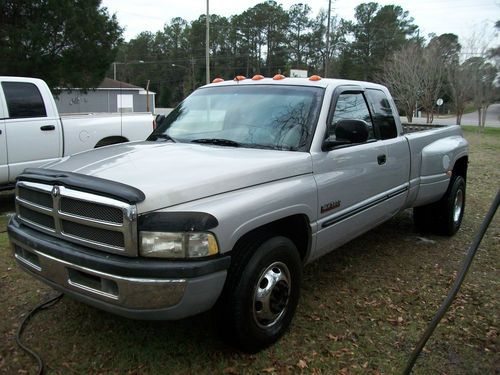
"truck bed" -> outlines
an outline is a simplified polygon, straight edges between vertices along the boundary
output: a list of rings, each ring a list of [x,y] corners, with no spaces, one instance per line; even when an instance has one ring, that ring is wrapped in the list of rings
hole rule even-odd
[[[437,128],[442,128],[451,126],[452,125],[447,125],[427,124],[418,124],[406,123],[402,123],[403,129],[404,134],[412,133],[416,132],[425,131]]]

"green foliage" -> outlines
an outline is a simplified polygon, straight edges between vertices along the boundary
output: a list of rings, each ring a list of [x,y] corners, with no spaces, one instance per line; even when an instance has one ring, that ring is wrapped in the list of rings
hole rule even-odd
[[[210,15],[210,63],[211,79],[218,77],[231,79],[238,75],[250,77],[257,73],[272,77],[275,73],[289,74],[289,69],[306,69],[311,74],[320,74],[324,72],[325,59],[329,59],[329,76],[352,78],[373,79],[380,69],[383,59],[394,51],[402,47],[415,32],[416,27],[406,11],[398,6],[380,6],[375,3],[362,4],[356,8],[356,22],[349,22],[335,17],[331,17],[330,50],[326,51],[326,26],[327,14],[323,10],[315,17],[311,17],[311,7],[306,4],[294,4],[287,11],[277,1],[269,0],[251,7],[239,14],[227,18],[214,14]],[[205,70],[205,42],[206,20],[204,14],[196,20],[188,22],[180,18],[174,18],[157,34],[142,33],[127,43],[122,44],[116,60],[124,64],[118,65],[117,79],[143,86],[151,79],[151,91],[162,92],[164,84],[169,86],[171,95],[163,96],[163,103],[173,106],[193,90],[206,83]],[[113,74],[110,68],[108,75]]]
[[[0,63],[2,74],[37,77],[42,78],[47,81],[50,87],[94,87],[101,81],[115,56],[117,44],[120,40],[122,31],[114,15],[110,16],[105,8],[101,8],[101,0],[3,0],[0,4]]]
[[[291,69],[306,69],[311,75],[324,73],[325,60],[329,61],[329,77],[373,80],[380,71],[386,58],[413,38],[417,28],[408,13],[398,6],[381,6],[376,3],[362,4],[356,8],[356,22],[349,22],[332,16],[330,30],[330,50],[326,52],[326,12],[322,11],[313,19],[310,5],[298,3],[285,10],[277,1],[267,0],[231,17],[223,17],[214,14],[210,15],[210,79],[217,77],[231,79],[238,75],[249,77],[258,74],[271,77],[277,73],[288,75]],[[151,79],[150,89],[160,94],[163,85],[169,85],[171,95],[162,102],[174,106],[193,90],[206,83],[205,68],[206,15],[201,15],[198,19],[188,22],[180,18],[175,18],[156,34],[142,33],[127,43],[122,44],[116,60],[124,64],[119,64],[117,78],[141,86]],[[139,61],[148,62],[143,65]]]
[[[340,73],[341,77],[373,81],[379,75],[386,60],[392,53],[399,50],[406,44],[408,40],[414,37],[418,27],[413,24],[413,18],[409,17],[409,13],[403,10],[400,6],[388,5],[381,7],[377,2],[359,4],[355,9],[355,22],[345,22],[345,28],[354,42],[345,45],[340,56],[341,69]]]
[[[295,68],[302,68],[306,67],[305,64],[306,56],[308,52],[308,47],[312,39],[311,28],[314,22],[309,17],[312,8],[306,4],[296,4],[291,6],[289,13],[289,23],[287,33],[287,42],[290,54],[290,58]]]

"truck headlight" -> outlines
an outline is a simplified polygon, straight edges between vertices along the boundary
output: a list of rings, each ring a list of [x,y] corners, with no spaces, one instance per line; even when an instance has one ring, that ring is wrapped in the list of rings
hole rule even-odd
[[[177,233],[169,232],[140,231],[140,255],[147,257],[170,258],[178,258],[176,259],[205,257],[219,253],[218,246],[214,235],[210,233],[196,232]]]

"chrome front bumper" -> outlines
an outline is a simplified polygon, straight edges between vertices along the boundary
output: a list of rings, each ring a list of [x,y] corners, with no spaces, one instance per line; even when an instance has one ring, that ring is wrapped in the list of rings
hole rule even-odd
[[[162,267],[148,271],[147,264],[158,266],[157,262],[144,261],[141,268],[137,270],[138,261],[130,258],[108,255],[93,259],[83,252],[79,260],[78,252],[73,244],[69,249],[67,243],[36,232],[20,224],[13,218],[9,224],[9,234],[15,258],[20,266],[26,271],[51,286],[83,302],[113,313],[135,319],[178,319],[205,311],[212,307],[222,290],[226,276],[226,269],[229,264],[229,258],[215,267],[205,262],[204,268],[195,269],[196,262],[191,270],[184,263],[172,268],[172,262],[168,262],[169,270]],[[168,273],[175,275],[185,273],[187,277],[168,277]],[[102,271],[107,265],[110,271]],[[159,272],[167,276],[161,278]],[[127,273],[127,264],[131,269]],[[123,275],[128,273],[133,275]]]

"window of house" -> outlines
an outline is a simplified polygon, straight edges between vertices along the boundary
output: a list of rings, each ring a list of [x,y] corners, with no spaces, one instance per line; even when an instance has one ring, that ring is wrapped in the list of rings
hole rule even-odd
[[[129,94],[118,94],[117,97],[117,111],[120,112],[133,112],[134,105],[133,102],[133,95]]]

